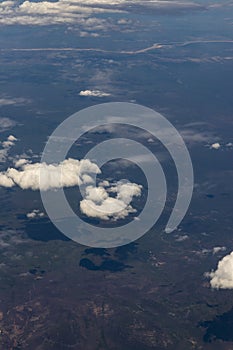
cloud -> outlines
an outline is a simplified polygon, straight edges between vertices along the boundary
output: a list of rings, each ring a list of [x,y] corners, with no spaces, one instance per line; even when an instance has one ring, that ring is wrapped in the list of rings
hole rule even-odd
[[[6,141],[1,142],[2,148],[1,150],[0,148],[0,163],[6,161],[8,154],[9,151],[11,147],[15,145],[15,141],[17,141],[17,138],[15,136],[11,135],[9,135]]]
[[[185,234],[186,235],[182,235],[178,236],[177,235],[176,242],[182,242],[190,238],[189,237],[189,236]]]
[[[97,97],[105,97],[110,96],[110,94],[105,92],[103,92],[99,90],[84,90],[80,91],[79,95],[82,96],[86,96],[90,97],[88,96]]]
[[[141,195],[142,186],[137,184],[123,181],[111,184],[106,180],[101,181],[97,188],[94,184],[94,177],[102,172],[96,164],[87,159],[78,160],[70,158],[63,161],[57,164],[38,163],[32,163],[29,159],[21,158],[14,161],[15,167],[9,167],[6,171],[0,172],[0,186],[8,188],[17,186],[24,190],[28,189],[33,190],[40,190],[44,191],[67,187],[85,185],[84,190],[84,197],[80,202],[80,208],[81,212],[89,217],[105,220],[116,220],[125,218],[131,213],[137,212],[131,205],[133,198]],[[4,147],[3,150],[7,152],[17,139],[11,134],[7,140],[3,142]],[[26,215],[31,219],[44,216],[37,208]]]
[[[204,131],[200,131],[188,128],[180,131],[180,133],[185,141],[189,143],[199,143],[210,142],[212,141],[214,137],[210,132]]]
[[[12,142],[17,141],[17,138],[15,136],[11,135],[8,136],[8,141]]]
[[[135,213],[137,211],[130,204],[133,198],[141,195],[142,186],[134,183],[127,182],[123,182],[119,181],[111,187],[105,188],[99,184],[100,187],[88,186],[85,191],[85,197],[80,203],[80,208],[82,213],[89,217],[102,219],[103,220],[114,220],[123,219],[131,213]],[[115,198],[109,195],[115,193]],[[107,182],[102,184],[106,184],[108,187],[109,183]]]
[[[23,105],[29,103],[30,101],[29,99],[18,97],[14,98],[6,96],[7,97],[4,97],[0,98],[0,106],[15,105]],[[3,3],[0,3],[0,12],[1,10],[1,4]],[[1,20],[1,13],[0,15],[0,22]]]
[[[63,24],[65,23],[70,24],[77,23],[77,21],[82,22],[81,24],[85,25],[85,18],[94,13],[109,12],[122,12],[113,7],[107,8],[103,8],[99,6],[96,7],[97,1],[89,2],[85,0],[81,1],[82,2],[61,0],[54,2],[47,1],[35,2],[27,0],[21,3],[17,3],[12,1],[3,1],[0,5],[0,24],[10,25],[14,24],[27,25],[44,25]]]
[[[216,149],[217,150],[221,147],[220,143],[216,142],[217,143],[213,143],[210,147],[212,149]]]
[[[15,161],[15,167],[17,168],[21,167],[26,164],[30,162],[26,159],[24,158],[22,158],[20,159]]]
[[[26,214],[27,218],[32,219],[37,218],[41,218],[45,216],[45,214],[39,210],[38,209],[34,209],[33,211]]]
[[[22,189],[43,190],[47,190],[66,187],[70,187],[83,184],[93,183],[93,175],[101,173],[97,165],[85,159],[79,161],[75,159],[69,158],[58,164],[34,163],[28,163],[25,159],[17,161],[17,165],[20,169],[13,168],[9,168],[4,172],[0,172],[0,186],[7,187],[12,187],[16,185]]]
[[[16,124],[16,122],[15,121],[11,119],[6,117],[2,117],[1,119],[0,117],[0,132],[6,131],[7,130],[15,126]]]
[[[222,246],[223,247],[217,246],[215,247],[214,247],[212,251],[213,255],[217,254],[218,253],[226,250],[226,247]]]
[[[205,276],[210,278],[210,284],[212,288],[221,289],[233,289],[233,252],[232,252],[228,255],[227,255],[221,259],[218,263],[217,269],[214,271],[204,274],[207,275]]]
[[[0,3],[0,24],[9,25],[17,24],[24,25],[41,25],[66,24],[81,24],[84,28],[91,27],[85,24],[85,19],[89,20],[91,15],[100,13],[143,12],[148,12],[161,10],[166,11],[181,11],[202,9],[205,7],[195,2],[165,1],[149,1],[145,1],[138,3],[137,1],[117,0],[105,1],[107,0],[82,0],[78,2],[75,0],[71,1],[61,0],[54,2],[45,1],[35,2],[27,0],[21,3],[14,1],[4,1]]]

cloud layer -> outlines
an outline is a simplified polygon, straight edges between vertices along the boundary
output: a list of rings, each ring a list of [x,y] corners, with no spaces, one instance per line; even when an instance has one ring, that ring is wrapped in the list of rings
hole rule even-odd
[[[135,11],[138,12],[139,8],[141,11],[162,10],[168,11],[175,10],[183,11],[190,10],[203,9],[203,6],[194,2],[166,1],[156,0],[152,1],[148,0],[142,2],[122,0],[113,0],[109,1],[103,0],[82,0],[78,2],[74,0],[69,1],[65,0],[61,0],[54,2],[45,1],[37,2],[32,2],[27,0],[22,3],[15,1],[8,0],[0,3],[0,24],[9,25],[15,24],[26,25],[36,25],[69,24],[80,24],[84,27],[90,27],[86,21],[90,20],[91,15],[101,13],[110,13]],[[95,20],[99,20],[96,17]]]

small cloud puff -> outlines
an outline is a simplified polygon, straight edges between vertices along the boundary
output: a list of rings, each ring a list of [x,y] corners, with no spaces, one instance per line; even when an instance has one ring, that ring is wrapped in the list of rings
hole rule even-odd
[[[104,92],[103,92],[99,90],[83,90],[79,92],[79,95],[82,96],[101,97],[99,98],[103,97],[106,97],[111,95],[111,94]]]
[[[45,214],[39,210],[38,209],[34,209],[33,211],[26,214],[27,218],[32,219],[37,218],[41,218],[45,216]]]
[[[9,135],[7,140],[12,142],[17,141],[17,138],[15,136],[11,135]]]
[[[115,184],[107,189],[101,186],[97,187],[92,186],[88,186],[85,191],[85,197],[80,203],[80,208],[82,213],[89,217],[96,218],[103,220],[114,220],[123,219],[131,213],[135,213],[136,211],[130,204],[133,198],[141,195],[142,186],[134,183],[126,182],[122,182],[120,181]],[[110,193],[114,193],[115,197],[110,196]]]
[[[216,246],[218,247],[214,247],[212,251],[213,255],[218,254],[216,253],[222,252],[226,250],[226,247],[222,246],[224,247]]]
[[[218,143],[214,143],[209,147],[212,149],[216,149],[217,150],[221,147],[220,143],[216,142]]]
[[[9,151],[11,147],[15,145],[15,141],[17,141],[17,138],[15,136],[11,135],[9,135],[7,139],[8,140],[6,140],[2,142],[1,141],[2,149],[0,151],[0,162],[5,162],[7,158],[8,154]]]
[[[218,263],[217,269],[208,273],[205,274],[205,276],[210,278],[210,284],[212,288],[221,289],[233,289],[233,252],[232,252],[228,255],[227,255],[221,259]]]
[[[189,237],[188,235],[179,235],[181,236],[177,236],[176,241],[177,242],[182,242],[190,238]]]

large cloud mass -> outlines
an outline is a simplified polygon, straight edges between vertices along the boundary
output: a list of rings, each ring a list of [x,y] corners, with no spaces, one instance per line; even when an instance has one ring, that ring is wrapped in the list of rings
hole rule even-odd
[[[131,205],[132,199],[141,195],[141,185],[128,182],[118,182],[111,185],[108,181],[102,181],[97,188],[93,177],[102,172],[98,166],[87,159],[78,160],[70,158],[58,164],[35,163],[31,163],[26,159],[18,159],[15,163],[15,168],[11,167],[4,172],[0,172],[0,186],[10,188],[17,185],[22,189],[40,190],[45,191],[66,187],[70,187],[84,185],[84,197],[80,203],[80,209],[82,213],[89,217],[105,220],[114,220],[123,219],[131,213],[137,212]],[[31,212],[28,217],[36,217],[37,212]],[[14,137],[10,136],[6,142],[13,142]]]
[[[231,254],[225,256],[223,259],[218,262],[218,265],[216,270],[206,274],[207,276],[211,278],[210,283],[212,288],[223,289],[233,289],[233,252],[229,253]]]
[[[86,159],[80,160],[69,158],[58,164],[34,163],[32,164],[25,161],[27,160],[18,161],[16,165],[20,168],[19,169],[13,168],[9,168],[4,172],[0,172],[0,186],[7,187],[12,187],[16,185],[23,189],[42,190],[46,190],[66,187],[70,187],[78,185],[92,183],[93,181],[92,175],[100,173],[100,170],[97,165]]]

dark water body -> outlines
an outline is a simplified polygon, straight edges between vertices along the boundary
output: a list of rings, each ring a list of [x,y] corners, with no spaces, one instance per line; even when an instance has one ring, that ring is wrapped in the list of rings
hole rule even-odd
[[[212,194],[206,194],[206,197],[209,198],[213,198],[216,197]]]
[[[204,321],[199,325],[207,329],[203,339],[204,342],[209,343],[215,340],[220,340],[232,342],[233,340],[233,307],[231,310],[215,317],[212,321]]]
[[[31,222],[26,223],[25,231],[29,238],[34,240],[47,242],[51,240],[55,240],[70,241],[70,239],[64,235],[58,230],[56,228],[53,224],[46,219],[35,219]]]

